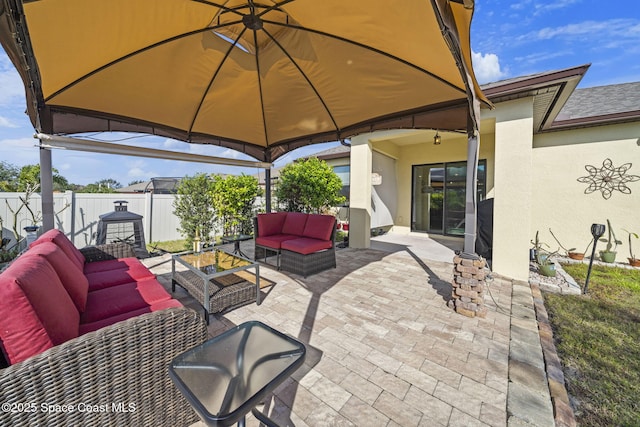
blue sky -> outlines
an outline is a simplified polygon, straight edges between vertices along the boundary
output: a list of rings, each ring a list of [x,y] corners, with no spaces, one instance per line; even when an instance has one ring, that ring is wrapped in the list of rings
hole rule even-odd
[[[515,1],[491,0],[476,0],[476,8],[471,31],[474,68],[480,84],[514,77],[587,64],[591,66],[579,87],[589,87],[640,81],[640,17],[637,2],[628,0],[609,3],[601,0],[560,0],[550,1],[528,0]],[[197,172],[216,173],[256,173],[258,169],[251,169],[111,155],[55,150],[52,155],[54,167],[73,184],[86,184],[110,177],[125,185],[134,180],[147,180],[152,177],[192,175]],[[39,157],[33,129],[25,113],[24,89],[21,80],[4,52],[0,50],[0,160],[19,166],[39,163]],[[215,147],[193,145],[157,137],[145,137],[126,141],[127,144],[227,157],[251,159],[236,152]],[[336,142],[305,147],[278,159],[277,167],[293,159],[337,145]]]

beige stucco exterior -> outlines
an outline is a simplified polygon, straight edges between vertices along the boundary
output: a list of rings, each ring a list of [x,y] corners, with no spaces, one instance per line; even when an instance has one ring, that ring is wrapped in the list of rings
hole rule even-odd
[[[537,229],[542,240],[554,250],[559,247],[548,232],[550,228],[565,246],[583,251],[591,239],[590,230],[591,223],[604,223],[610,218],[617,237],[624,242],[618,249],[618,261],[624,261],[628,254],[627,234],[622,229],[640,232],[640,181],[628,183],[631,195],[615,191],[607,201],[598,191],[585,195],[588,184],[576,181],[587,174],[585,164],[601,168],[604,160],[610,158],[615,168],[627,163],[633,164],[626,174],[640,175],[640,122],[636,122],[533,134],[534,97],[498,103],[493,110],[483,109],[481,119],[480,158],[487,161],[487,198],[494,198],[494,226],[493,271],[519,280],[527,280],[529,272],[529,247]],[[361,135],[353,139],[350,157],[351,169],[351,213],[350,246],[368,248],[371,207],[371,159],[373,150],[396,159],[397,194],[393,233],[408,233],[411,229],[411,203],[412,167],[417,165],[466,160],[467,135],[440,132],[444,142],[440,145],[433,145],[434,131],[401,131]],[[635,251],[640,254],[640,241]]]
[[[617,261],[626,262],[629,250],[626,229],[640,234],[640,181],[626,183],[632,194],[615,191],[607,201],[600,191],[584,194],[589,184],[578,182],[577,178],[590,175],[585,169],[586,164],[601,169],[605,159],[610,158],[615,168],[627,163],[633,164],[626,175],[640,175],[640,123],[629,123],[538,135],[534,140],[533,158],[534,182],[532,189],[532,220],[530,234],[540,229],[540,237],[555,249],[557,245],[549,232],[549,227],[565,247],[584,251],[591,238],[590,227],[593,223],[605,224],[609,218],[617,238],[624,243],[618,247]],[[640,241],[636,240],[635,244],[636,257],[640,252]],[[606,243],[599,243],[598,249],[604,249]]]

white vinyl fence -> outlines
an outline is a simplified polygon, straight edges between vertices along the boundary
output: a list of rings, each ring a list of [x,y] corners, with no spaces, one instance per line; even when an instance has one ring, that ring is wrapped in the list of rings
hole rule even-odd
[[[147,243],[181,239],[180,234],[177,230],[179,226],[179,220],[173,213],[173,202],[176,196],[169,194],[155,194],[151,193],[137,194],[114,194],[77,193],[69,191],[63,193],[54,193],[54,226],[64,232],[78,248],[96,243],[96,233],[100,215],[114,211],[115,207],[114,202],[120,200],[128,201],[127,206],[129,211],[143,216],[145,239]],[[0,193],[0,218],[2,222],[2,237],[13,239],[8,248],[15,244],[14,227],[14,213],[20,209],[16,219],[18,233],[25,238],[24,226],[41,225],[42,212],[40,195],[36,194],[32,195],[29,201],[29,210],[25,207],[19,208],[23,205],[20,198],[24,198],[24,193]],[[32,217],[37,218],[34,224]]]

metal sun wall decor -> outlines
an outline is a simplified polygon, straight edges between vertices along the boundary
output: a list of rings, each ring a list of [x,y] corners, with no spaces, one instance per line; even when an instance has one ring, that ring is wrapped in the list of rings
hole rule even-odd
[[[627,174],[627,171],[632,167],[632,163],[626,163],[618,167],[614,167],[610,158],[604,160],[601,169],[591,165],[584,165],[589,175],[577,179],[578,182],[590,184],[583,193],[589,194],[599,190],[604,199],[609,199],[614,191],[619,191],[624,194],[631,194],[631,189],[625,184],[640,180],[640,176]]]

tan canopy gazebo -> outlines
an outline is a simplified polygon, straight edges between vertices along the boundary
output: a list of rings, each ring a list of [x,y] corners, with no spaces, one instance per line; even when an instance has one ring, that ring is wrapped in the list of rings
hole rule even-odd
[[[472,252],[475,235],[475,184],[478,144],[479,101],[486,102],[475,80],[471,64],[470,29],[474,0],[409,0],[398,2],[383,0],[354,1],[334,0],[224,0],[120,0],[102,1],[42,0],[34,1],[0,0],[0,41],[25,83],[28,114],[37,133],[57,136],[99,131],[141,132],[196,143],[223,146],[245,153],[262,162],[271,162],[291,150],[312,143],[343,140],[351,136],[380,129],[423,128],[466,132],[469,137],[468,210],[465,249]],[[46,225],[46,183],[43,179],[43,212]]]

